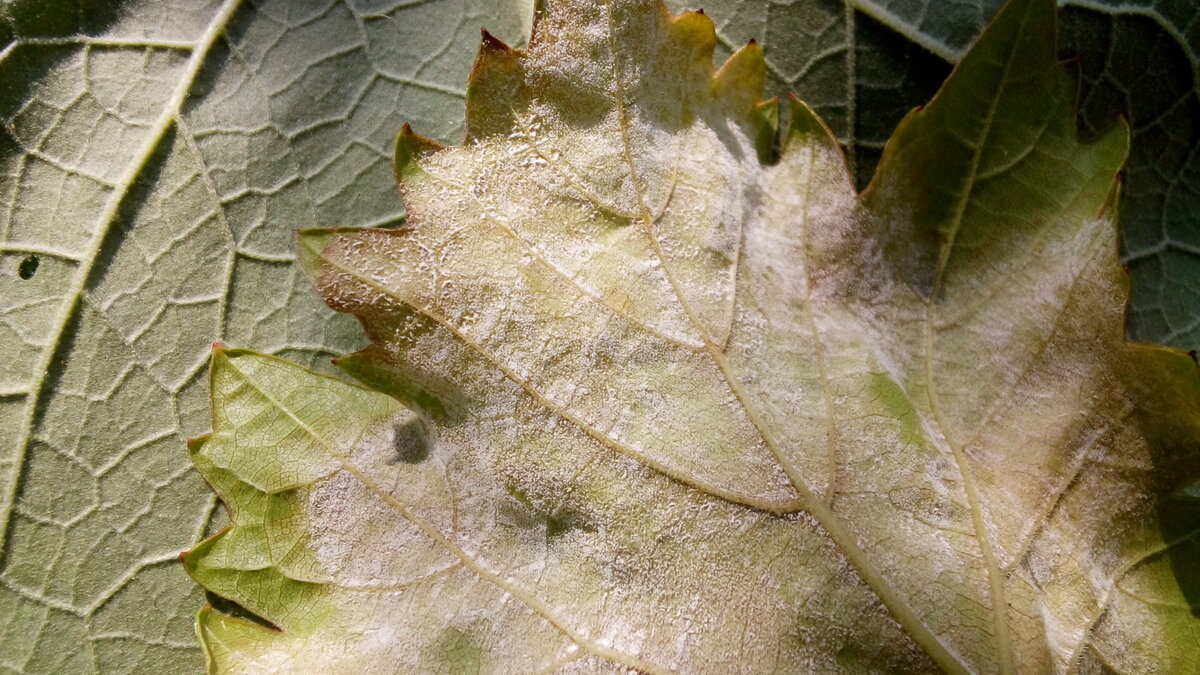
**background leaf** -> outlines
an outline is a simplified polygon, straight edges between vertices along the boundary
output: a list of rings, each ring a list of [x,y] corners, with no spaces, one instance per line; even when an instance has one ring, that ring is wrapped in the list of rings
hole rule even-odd
[[[217,1],[7,0],[0,8],[0,345],[6,365],[0,372],[0,562],[0,668],[41,672],[65,667],[127,669],[195,656],[190,629],[191,586],[173,566],[173,554],[207,528],[212,510],[194,508],[205,491],[187,472],[179,439],[206,430],[199,371],[212,339],[272,351],[322,367],[328,354],[353,348],[361,338],[352,323],[331,317],[292,268],[292,228],[400,222],[388,164],[394,132],[406,120],[426,135],[457,142],[462,117],[461,88],[480,24],[514,44],[527,28],[531,0],[244,1],[227,17],[228,36],[212,41],[173,124],[150,140],[200,38],[223,7]],[[1200,265],[1197,261],[1197,7],[1190,2],[1070,2],[1063,14],[1062,49],[1083,54],[1086,127],[1098,129],[1124,108],[1135,132],[1122,220],[1135,283],[1130,328],[1136,338],[1200,346]],[[812,104],[847,146],[861,187],[898,118],[933,94],[956,56],[1000,3],[865,3],[852,12],[842,0],[715,0],[702,4],[719,22],[718,62],[752,36],[765,44],[769,93],[797,92]],[[144,602],[180,608],[171,621],[141,611]],[[675,11],[699,3],[671,1]]]
[[[293,229],[303,226],[388,225],[403,221],[389,160],[395,131],[408,120],[441,137],[454,138],[461,126],[462,90],[481,24],[516,42],[529,22],[529,2],[484,0],[300,2],[295,0],[138,2],[31,0],[0,4],[0,353],[0,670],[34,672],[187,671],[202,668],[192,623],[201,595],[178,567],[177,554],[218,524],[215,500],[187,461],[183,440],[208,429],[205,365],[212,340],[249,344],[324,368],[328,357],[360,344],[359,328],[326,310],[294,265]]]

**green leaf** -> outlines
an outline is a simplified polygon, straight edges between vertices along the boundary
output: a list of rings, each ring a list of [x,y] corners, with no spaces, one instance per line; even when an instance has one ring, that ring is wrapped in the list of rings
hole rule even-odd
[[[1132,131],[1131,154],[1127,165],[1121,228],[1123,257],[1134,279],[1128,329],[1133,338],[1192,349],[1200,347],[1200,203],[1200,155],[1193,150],[1200,142],[1200,33],[1194,29],[1200,19],[1200,3],[1126,2],[1119,0],[1064,0],[1062,53],[1079,56],[1083,77],[1081,120],[1090,134],[1108,126],[1118,113],[1127,117]],[[953,63],[1000,4],[999,0],[945,3],[880,0],[849,0],[854,6]]]
[[[1121,322],[1127,283],[1116,257],[1115,207],[1129,130],[1121,123],[1087,144],[1077,140],[1073,77],[1056,64],[1051,0],[1015,0],[1003,11],[927,108],[908,115],[891,140],[869,189],[857,195],[837,142],[808,107],[796,100],[777,155],[771,142],[778,104],[757,102],[767,73],[762,48],[749,44],[713,73],[714,25],[701,13],[669,16],[656,1],[551,2],[525,51],[485,38],[468,91],[467,143],[448,149],[405,128],[397,140],[396,169],[410,219],[405,229],[311,230],[300,236],[301,257],[332,307],[357,315],[373,342],[340,362],[347,371],[410,406],[412,417],[385,398],[250,352],[219,353],[212,366],[214,435],[193,447],[197,466],[233,508],[233,525],[185,556],[192,577],[260,618],[256,621],[203,609],[197,623],[214,672],[341,670],[552,672],[561,670],[874,672],[1192,671],[1200,666],[1195,578],[1200,519],[1191,483],[1200,475],[1200,369],[1183,353],[1126,342]]]
[[[177,554],[220,525],[215,501],[180,449],[185,438],[208,429],[205,367],[212,340],[246,343],[311,364],[362,344],[359,329],[326,309],[294,265],[293,229],[299,225],[387,225],[404,221],[395,196],[390,157],[395,128],[408,119],[445,138],[457,134],[473,39],[480,23],[516,39],[527,3],[447,0],[421,3],[56,0],[0,2],[0,355],[0,670],[7,672],[169,672],[201,666],[191,621],[202,594],[177,567]]]

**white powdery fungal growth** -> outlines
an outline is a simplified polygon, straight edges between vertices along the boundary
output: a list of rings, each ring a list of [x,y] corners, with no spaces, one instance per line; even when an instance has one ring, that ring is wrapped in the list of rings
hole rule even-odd
[[[769,668],[829,671],[1015,670],[1021,664],[1066,670],[1085,658],[1093,628],[1128,631],[1147,622],[1143,605],[1112,605],[1117,581],[1147,547],[1135,535],[1098,536],[1110,521],[1151,524],[1155,499],[1095,501],[1095,493],[1149,493],[1151,441],[1129,415],[1146,393],[1129,388],[1111,353],[1136,354],[1119,335],[1121,292],[1108,188],[1120,156],[1118,141],[1056,210],[1028,215],[1015,206],[976,203],[972,186],[942,220],[933,219],[924,192],[921,139],[937,135],[918,113],[901,129],[870,192],[856,195],[838,145],[805,105],[793,100],[787,132],[775,139],[776,104],[760,104],[763,52],[752,43],[712,72],[713,25],[700,13],[670,18],[655,1],[551,2],[528,51],[512,51],[486,36],[468,94],[468,138],[461,148],[440,148],[406,130],[398,141],[397,169],[410,220],[405,230],[305,233],[301,244],[319,288],[334,308],[360,316],[373,345],[342,365],[420,411],[418,426],[368,434],[336,475],[306,488],[303,529],[328,584],[321,601],[338,619],[320,625],[321,638],[285,633],[265,649],[292,650],[335,665],[461,663],[496,671],[610,670],[747,672]],[[1057,127],[1046,133],[1061,155],[1082,147]]]

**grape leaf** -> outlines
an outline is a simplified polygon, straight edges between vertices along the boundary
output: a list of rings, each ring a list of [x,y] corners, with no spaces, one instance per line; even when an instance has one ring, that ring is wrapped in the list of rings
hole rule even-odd
[[[1195,578],[1200,514],[1188,484],[1200,474],[1200,371],[1183,352],[1126,342],[1122,325],[1127,280],[1116,259],[1115,207],[1129,130],[1121,123],[1086,144],[1077,139],[1074,77],[1056,64],[1052,1],[1015,0],[1004,9],[928,106],[909,115],[895,131],[870,187],[858,195],[836,140],[806,105],[792,100],[787,130],[777,138],[777,102],[758,103],[766,73],[762,48],[750,43],[713,73],[714,25],[703,13],[672,15],[652,0],[549,2],[527,50],[514,50],[486,35],[467,92],[467,143],[448,149],[405,128],[396,143],[396,169],[410,222],[404,229],[311,230],[300,236],[301,257],[331,307],[358,316],[372,344],[339,363],[381,393],[360,389],[267,356],[218,349],[212,364],[213,432],[190,445],[195,464],[230,507],[233,524],[184,556],[189,574],[251,616],[201,610],[197,626],[213,672],[312,670],[479,671],[926,671],[970,672],[1195,670],[1200,664]]]
[[[185,438],[208,429],[205,368],[212,340],[244,342],[314,364],[361,343],[361,330],[325,308],[292,262],[295,225],[382,225],[403,220],[391,173],[390,146],[400,122],[414,118],[439,136],[456,135],[461,126],[461,87],[481,22],[516,40],[524,2],[475,1],[389,2],[23,0],[0,3],[0,352],[0,672],[170,672],[202,665],[191,619],[203,595],[177,566],[177,554],[211,531],[216,503],[180,448]]]
[[[1133,338],[1192,349],[1200,347],[1200,207],[1195,195],[1200,192],[1200,156],[1193,150],[1200,142],[1200,39],[1200,4],[1157,1],[1131,2],[1124,0],[1063,0],[1063,53],[1078,56],[1083,75],[1082,120],[1089,134],[1107,126],[1118,112],[1127,117],[1133,133],[1122,212],[1122,252],[1134,280],[1128,329]],[[945,3],[880,0],[848,0],[862,12],[875,17],[912,41],[954,63],[987,19],[1001,6],[999,0]]]

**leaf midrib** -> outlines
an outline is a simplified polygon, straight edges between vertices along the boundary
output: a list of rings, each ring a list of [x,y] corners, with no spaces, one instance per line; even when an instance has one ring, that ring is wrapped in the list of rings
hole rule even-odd
[[[753,425],[805,503],[805,510],[814,517],[896,619],[939,666],[948,672],[967,672],[966,666],[941,643],[899,593],[895,591],[859,546],[851,532],[844,527],[841,517],[815,495],[803,481],[797,468],[787,460],[744,390],[695,312],[682,294],[660,245],[653,233],[653,220],[644,202],[644,189],[633,157],[626,104],[610,1],[605,3],[605,14],[608,25],[607,35],[616,92],[615,100],[624,150],[624,154],[642,213],[644,231],[679,302],[706,346],[708,352]]]
[[[153,155],[174,125],[191,90],[212,49],[241,4],[243,0],[226,0],[194,46],[178,84],[150,130],[148,136],[115,186],[99,216],[87,249],[79,259],[80,263],[54,322],[49,339],[32,371],[40,375],[28,393],[15,451],[5,483],[6,489],[0,500],[0,560],[7,556],[8,531],[15,509],[18,485],[26,463],[34,427],[46,396],[51,363],[63,348],[67,330],[82,300],[87,284],[100,257],[99,253],[115,224],[121,208],[137,180],[149,164]]]
[[[950,451],[962,480],[975,532],[975,537],[987,572],[991,601],[991,621],[1000,674],[1014,673],[1013,650],[1010,632],[1004,574],[996,558],[994,542],[986,523],[972,468],[964,446],[956,439],[942,410],[933,371],[934,337],[937,311],[948,264],[978,180],[979,167],[995,122],[996,114],[1009,82],[1011,69],[1019,50],[1021,35],[1025,34],[1030,15],[1027,7],[1004,60],[999,86],[991,97],[977,140],[970,145],[972,153],[960,198],[955,205],[946,239],[942,242],[932,291],[925,300],[926,306],[923,330],[925,392],[935,425]]]

